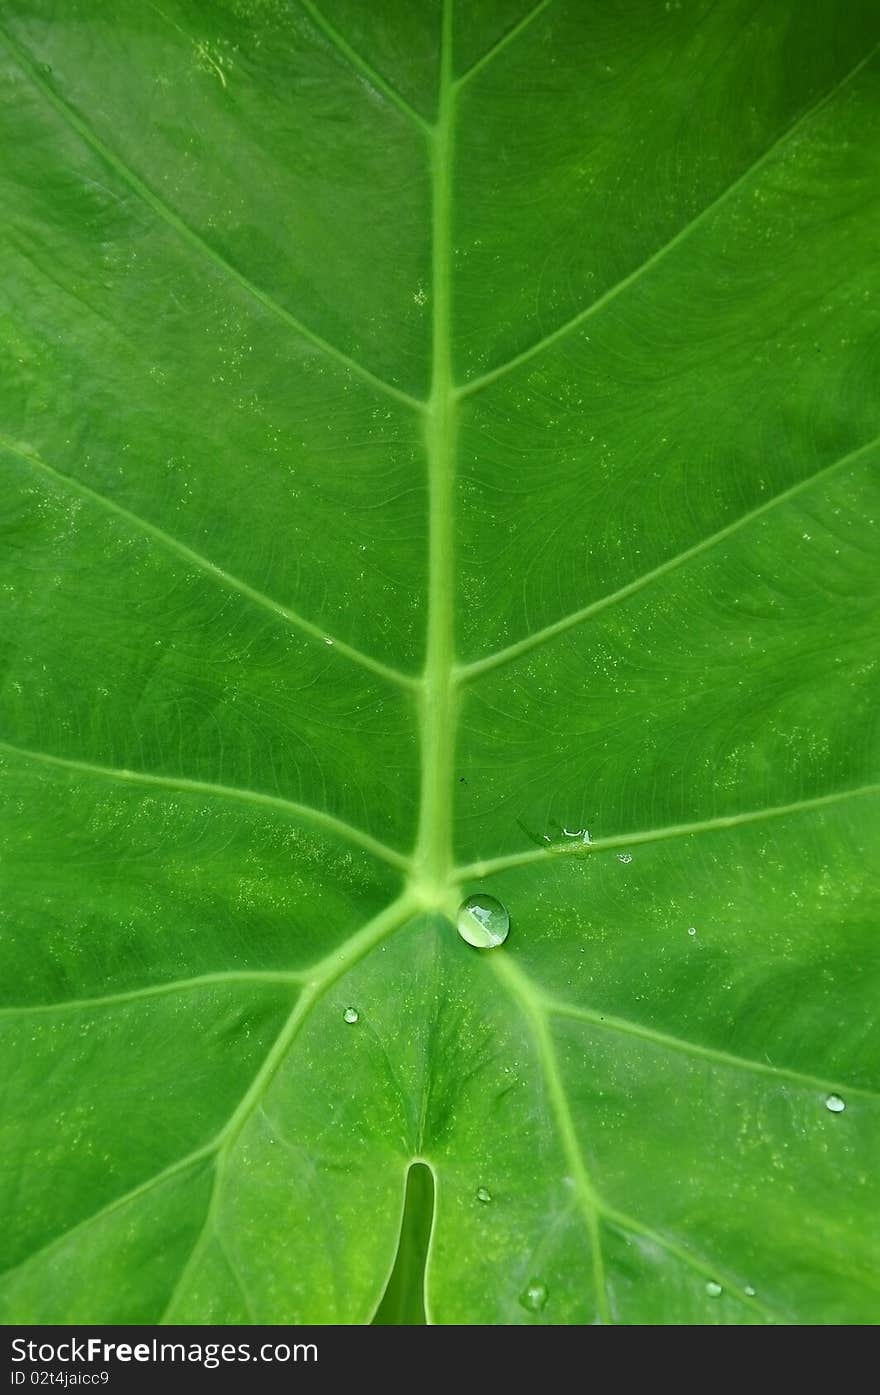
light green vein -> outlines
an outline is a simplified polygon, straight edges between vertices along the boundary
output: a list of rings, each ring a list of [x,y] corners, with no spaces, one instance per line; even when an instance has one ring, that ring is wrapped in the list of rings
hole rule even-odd
[[[453,507],[456,436],[456,406],[452,388],[451,341],[451,218],[455,101],[452,79],[452,0],[446,0],[443,6],[439,111],[431,146],[433,327],[432,332],[432,381],[426,425],[429,495],[428,609],[426,653],[420,716],[422,773],[417,858],[424,883],[439,888],[447,883],[452,857],[452,788],[456,713],[453,672],[454,519]]]
[[[214,798],[233,799],[303,819],[356,845],[399,870],[406,871],[410,868],[410,859],[365,832],[324,811],[280,797],[244,788],[168,775],[160,775],[117,767],[104,766],[81,760],[62,757],[0,741],[0,752],[93,777],[105,778],[133,784],[203,795]]]
[[[284,1062],[301,1027],[314,1007],[338,979],[383,940],[399,928],[417,908],[416,902],[405,894],[371,920],[341,948],[326,958],[298,1000],[240,1103],[215,1141],[216,1159],[214,1185],[202,1227],[159,1321],[165,1323],[185,1289],[188,1278],[198,1264],[206,1242],[215,1228],[221,1207],[224,1173],[234,1144]]]
[[[791,1320],[773,1309],[755,1295],[748,1293],[742,1284],[728,1275],[724,1269],[709,1264],[677,1241],[646,1226],[631,1216],[603,1203],[602,1208],[603,1217],[609,1224],[643,1237],[671,1255],[681,1263],[710,1281],[719,1283],[725,1292],[732,1296],[741,1304],[759,1313],[774,1323],[789,1324]]]
[[[53,1252],[100,1220],[122,1209],[179,1173],[203,1161],[214,1159],[218,1169],[283,1062],[302,1024],[311,1010],[338,979],[378,944],[399,929],[418,908],[411,898],[404,896],[397,899],[365,925],[342,946],[325,957],[312,972],[305,990],[300,996],[236,1109],[214,1139],[172,1163],[56,1236],[0,1275],[2,1280]],[[176,1287],[177,1291],[205,1234],[204,1224]]]
[[[153,984],[145,987],[94,997],[62,1000],[57,1002],[0,1006],[0,1020],[98,1009],[123,1005],[213,987],[224,987],[236,984],[294,985],[305,981],[308,971],[228,971],[208,973],[185,979]]]
[[[220,584],[238,592],[251,602],[261,607],[341,655],[396,686],[411,689],[417,685],[417,680],[387,665],[328,633],[290,608],[277,602],[239,578],[220,567],[157,525],[130,510],[71,475],[59,470],[42,459],[38,453],[0,433],[0,447],[69,490],[78,494],[151,538]]]
[[[626,276],[616,283],[589,305],[529,347],[498,366],[460,386],[458,392],[460,396],[466,396],[480,391],[507,374],[528,362],[581,326],[642,278],[686,240],[692,232],[706,222],[747,183],[750,178],[772,160],[800,129],[839,94],[873,58],[878,49],[876,45],[825,94],[801,113],[759,157],[698,214],[686,224],[668,241]]]
[[[458,880],[465,881],[488,876],[514,867],[558,859],[591,856],[596,852],[713,832],[831,806],[851,799],[880,794],[880,784],[869,784],[864,786],[835,792],[786,804],[699,821],[598,838],[588,844],[577,842],[540,849],[536,848],[473,863],[458,868],[455,874]]]
[[[603,1323],[609,1323],[611,1319],[601,1242],[601,1202],[587,1167],[580,1147],[542,1003],[535,993],[530,981],[506,952],[488,957],[491,966],[516,1001],[531,1029],[543,1073],[561,1144],[571,1169],[589,1236],[598,1314]]]
[[[846,1096],[875,1101],[880,1100],[880,1094],[867,1088],[850,1085],[839,1079],[831,1079],[756,1060],[674,1036],[632,1021],[541,995],[541,1002],[547,1014],[578,1020],[609,1031],[627,1035],[666,1049],[698,1058],[733,1069],[786,1080],[806,1089],[827,1094],[839,1092]]]
[[[459,682],[466,682],[516,659],[644,589],[652,583],[712,549],[778,507],[792,500],[834,474],[854,464],[880,447],[880,436],[842,456],[764,502],[712,534],[615,591],[571,613],[501,650],[459,668],[456,675]]]
[[[560,1005],[542,994],[529,977],[513,960],[507,950],[490,957],[491,966],[506,985],[531,1026],[561,1141],[573,1173],[591,1237],[596,1287],[600,1298],[600,1314],[603,1322],[613,1321],[608,1300],[601,1246],[601,1220],[605,1221],[644,1236],[708,1280],[719,1282],[742,1303],[774,1321],[781,1320],[775,1312],[755,1296],[747,1293],[743,1285],[729,1277],[722,1266],[712,1266],[692,1253],[680,1243],[648,1228],[644,1224],[616,1209],[601,1196],[586,1167],[577,1135],[548,1022],[551,1013],[558,1011]]]
[[[233,265],[167,204],[108,146],[44,76],[30,53],[5,30],[0,29],[0,38],[13,58],[57,113],[106,164],[169,226],[187,243],[211,262],[269,312],[329,357],[334,359],[349,371],[386,395],[418,411],[424,410],[424,402],[378,376],[301,321]]]
[[[95,1211],[33,1251],[15,1264],[0,1273],[0,1285],[28,1266],[53,1253],[95,1223],[108,1217],[156,1189],[176,1175],[201,1162],[210,1160],[213,1155],[213,1146],[209,1143],[176,1160],[163,1169]]]
[[[519,37],[546,8],[551,4],[554,0],[540,0],[540,2],[509,30],[484,54],[468,69],[456,78],[456,85],[460,86],[469,81],[488,65],[505,49]]]
[[[298,0],[301,6],[329,41],[356,71],[360,73],[376,91],[380,93],[425,133],[430,135],[432,126],[402,95],[397,89],[357,52],[344,36],[326,17],[312,0]]]

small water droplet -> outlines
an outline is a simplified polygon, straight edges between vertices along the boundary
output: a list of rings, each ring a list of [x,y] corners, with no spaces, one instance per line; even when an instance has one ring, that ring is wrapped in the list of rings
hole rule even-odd
[[[617,856],[617,860],[623,864],[627,864],[631,863],[633,859],[632,854],[628,853],[619,853]]]
[[[548,1296],[548,1291],[545,1284],[537,1280],[532,1280],[520,1296],[520,1302],[522,1307],[531,1312],[540,1312],[545,1307]]]
[[[751,1297],[755,1297],[756,1291],[754,1287],[750,1285],[746,1285],[744,1288],[744,1292],[746,1296]]]
[[[333,646],[334,642],[334,638],[325,635],[324,639],[324,643],[329,646]]]
[[[844,1111],[846,1107],[845,1101],[839,1095],[832,1093],[827,1096],[825,1100],[825,1105],[826,1109],[833,1113],[840,1113]]]
[[[691,926],[693,927],[689,927],[687,932],[689,936],[695,936],[697,933],[696,927]]]
[[[476,1192],[476,1199],[480,1202],[485,1204],[491,1202],[492,1198],[491,1194],[487,1188],[481,1185]]]
[[[39,63],[39,70],[45,75],[51,75],[53,70],[51,65],[47,63]]]
[[[344,1010],[343,1017],[345,1022],[349,1024],[356,1024],[359,1020],[359,1011],[353,1007],[349,1007]]]
[[[715,1298],[721,1296],[722,1292],[722,1286],[715,1281],[710,1280],[706,1282],[705,1289],[708,1296]]]
[[[508,936],[510,923],[509,915],[503,904],[495,898],[486,894],[475,894],[465,899],[460,905],[457,920],[458,934],[469,944],[478,948],[493,948],[503,943]]]

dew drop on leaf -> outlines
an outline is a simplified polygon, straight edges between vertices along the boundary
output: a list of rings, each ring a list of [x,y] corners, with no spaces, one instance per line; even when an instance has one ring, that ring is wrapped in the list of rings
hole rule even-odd
[[[502,944],[508,936],[510,923],[509,914],[503,904],[495,898],[486,894],[475,894],[465,899],[460,905],[457,920],[458,934],[469,944],[478,948],[493,948]]]
[[[844,1111],[846,1107],[845,1101],[839,1095],[832,1093],[827,1096],[825,1100],[825,1105],[826,1109],[833,1113],[840,1113]]]
[[[344,1010],[343,1017],[344,1021],[349,1024],[354,1024],[358,1022],[359,1018],[359,1012],[353,1007],[349,1007]]]
[[[492,1199],[491,1194],[487,1188],[481,1185],[476,1192],[476,1199],[480,1202],[484,1204],[490,1203]]]
[[[520,1296],[520,1303],[522,1307],[531,1312],[539,1312],[545,1307],[548,1297],[548,1290],[545,1284],[537,1280],[532,1280]]]
[[[621,853],[617,855],[617,860],[623,864],[627,864],[631,863],[633,859],[632,854],[628,853]]]
[[[697,931],[695,927],[691,926],[693,927],[689,927],[687,932],[689,936],[696,936]]]
[[[722,1286],[714,1280],[711,1280],[706,1283],[705,1287],[706,1293],[711,1297],[716,1298],[722,1295]]]
[[[744,1292],[746,1296],[750,1297],[754,1297],[756,1293],[755,1288],[751,1285],[746,1285],[744,1288]]]

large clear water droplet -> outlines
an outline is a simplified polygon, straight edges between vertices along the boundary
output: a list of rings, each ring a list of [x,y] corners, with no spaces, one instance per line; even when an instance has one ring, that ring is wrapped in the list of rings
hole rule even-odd
[[[846,1107],[845,1101],[839,1095],[832,1093],[827,1096],[825,1100],[825,1105],[826,1109],[833,1113],[840,1113],[844,1111]]]
[[[491,1194],[487,1188],[481,1185],[476,1191],[476,1197],[478,1201],[484,1204],[488,1204],[492,1199]]]
[[[344,1010],[343,1017],[344,1021],[348,1024],[356,1024],[359,1020],[359,1011],[353,1007],[349,1007]]]
[[[497,947],[505,941],[509,932],[510,921],[508,912],[502,903],[490,895],[480,893],[468,897],[460,904],[457,920],[458,933],[469,944],[478,948],[490,948]]]
[[[722,1293],[722,1286],[715,1281],[711,1280],[706,1282],[705,1289],[708,1296],[715,1298],[720,1297]]]
[[[532,1280],[520,1296],[520,1303],[522,1307],[531,1312],[540,1312],[545,1307],[548,1297],[548,1290],[545,1284],[538,1280]]]

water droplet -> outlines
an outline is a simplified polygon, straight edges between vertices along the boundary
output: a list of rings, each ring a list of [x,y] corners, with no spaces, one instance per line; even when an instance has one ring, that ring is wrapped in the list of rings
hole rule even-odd
[[[329,646],[333,646],[334,642],[334,638],[325,635],[324,639],[324,643]]]
[[[457,926],[460,936],[470,945],[480,948],[489,948],[496,947],[504,942],[508,936],[510,923],[508,912],[501,902],[491,896],[484,894],[475,894],[465,899],[459,908],[457,920]]]
[[[39,68],[40,72],[47,76],[52,74],[53,70],[51,65],[47,63],[40,63]]]
[[[485,1204],[491,1202],[492,1199],[491,1194],[487,1188],[481,1185],[476,1192],[476,1199],[480,1202]]]
[[[532,1280],[520,1296],[520,1302],[522,1307],[531,1312],[540,1312],[545,1307],[548,1296],[548,1291],[545,1284],[537,1280]]]
[[[832,1093],[827,1096],[825,1100],[825,1105],[826,1109],[833,1113],[840,1113],[844,1111],[846,1107],[845,1101],[839,1095]]]
[[[722,1292],[722,1286],[715,1281],[710,1280],[706,1282],[705,1289],[708,1296],[715,1298],[721,1296]]]
[[[755,1297],[756,1291],[754,1287],[750,1285],[746,1285],[744,1288],[744,1292],[746,1296],[751,1297]]]
[[[687,932],[689,936],[695,936],[697,933],[696,927],[691,926],[693,927],[689,927]]]
[[[617,856],[617,860],[623,864],[627,864],[631,863],[633,859],[632,854],[628,853],[619,853]]]
[[[353,1007],[349,1007],[344,1010],[343,1017],[345,1022],[349,1024],[356,1024],[359,1020],[359,1011]]]

